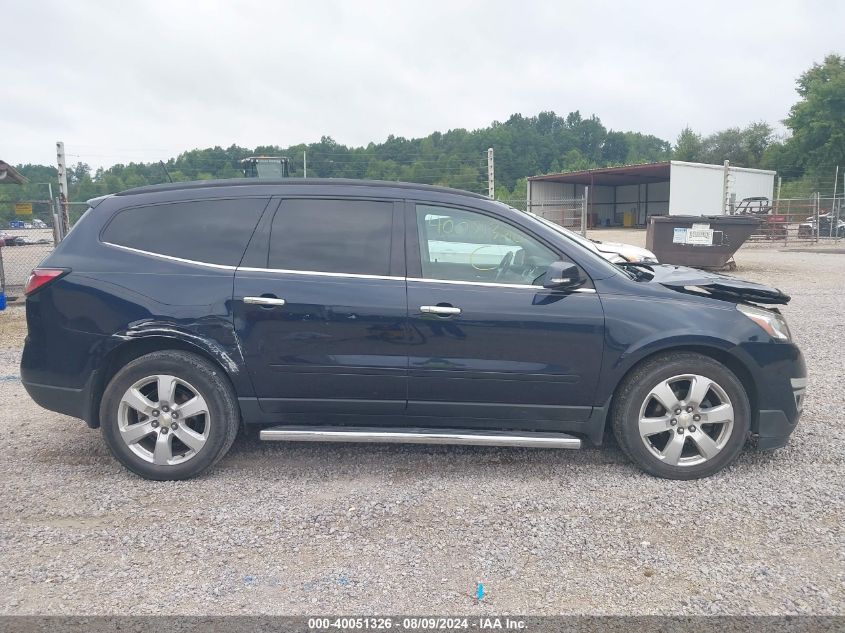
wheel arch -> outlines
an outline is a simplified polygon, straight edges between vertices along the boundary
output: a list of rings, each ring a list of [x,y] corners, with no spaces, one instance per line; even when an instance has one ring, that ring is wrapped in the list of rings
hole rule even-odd
[[[90,428],[99,428],[100,424],[99,414],[100,402],[107,385],[120,368],[137,358],[153,352],[175,350],[190,352],[194,353],[218,367],[232,387],[233,392],[237,393],[231,376],[224,363],[210,351],[199,344],[174,336],[157,334],[128,339],[120,343],[108,351],[103,358],[92,383],[91,396],[91,402],[88,415],[85,421]]]
[[[638,358],[623,372],[614,385],[605,420],[605,433],[609,428],[611,411],[620,386],[630,374],[643,364],[658,356],[679,352],[692,352],[708,357],[722,364],[735,374],[745,389],[748,397],[751,414],[751,433],[757,433],[759,424],[757,403],[758,399],[758,388],[751,371],[745,363],[734,355],[722,348],[703,344],[684,344],[653,350]]]

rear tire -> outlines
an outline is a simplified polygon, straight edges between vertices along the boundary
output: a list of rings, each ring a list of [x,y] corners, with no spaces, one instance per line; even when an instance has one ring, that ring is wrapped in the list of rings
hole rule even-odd
[[[147,479],[160,480],[177,480],[195,477],[220,460],[232,445],[239,427],[239,411],[232,387],[222,370],[201,356],[189,352],[173,350],[150,353],[131,361],[114,375],[105,389],[100,406],[100,419],[103,436],[114,457],[131,471]]]
[[[750,429],[750,405],[743,385],[732,371],[712,358],[691,352],[670,352],[653,358],[634,368],[618,387],[612,409],[612,423],[614,435],[623,452],[643,470],[652,475],[668,479],[687,480],[710,476],[731,464],[742,450]]]

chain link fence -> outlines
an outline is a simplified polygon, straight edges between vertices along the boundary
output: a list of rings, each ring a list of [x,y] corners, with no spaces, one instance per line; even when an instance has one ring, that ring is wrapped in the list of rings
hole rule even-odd
[[[845,215],[842,198],[824,197],[818,195],[807,198],[778,199],[769,207],[752,211],[761,221],[758,229],[748,241],[760,245],[780,246],[791,243],[837,243],[845,238]]]
[[[54,227],[56,216],[53,211],[55,204],[48,207],[45,202],[43,210],[36,211],[31,215],[15,216],[5,222],[5,226],[0,226],[0,289],[5,295],[8,302],[23,297],[23,292],[30,274],[55,248],[57,237]],[[77,219],[87,207],[87,203],[68,203],[71,220]]]
[[[738,206],[732,213],[754,215],[760,219],[759,227],[748,241],[753,244],[779,246],[790,243],[838,243],[845,238],[845,204],[842,197],[825,197],[815,195],[807,198],[780,199],[771,203],[767,200],[751,207]],[[592,228],[585,198],[557,199],[530,203],[525,199],[499,200],[519,210],[528,211],[577,232]]]

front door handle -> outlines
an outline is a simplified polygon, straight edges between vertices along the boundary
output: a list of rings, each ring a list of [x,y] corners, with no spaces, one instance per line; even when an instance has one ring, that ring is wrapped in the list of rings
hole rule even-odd
[[[285,306],[285,300],[280,298],[263,296],[253,297],[255,296],[248,296],[243,298],[244,303],[265,306]]]
[[[444,316],[461,315],[461,309],[457,307],[436,305],[432,306],[424,306],[420,306],[420,312],[428,314],[434,314]]]

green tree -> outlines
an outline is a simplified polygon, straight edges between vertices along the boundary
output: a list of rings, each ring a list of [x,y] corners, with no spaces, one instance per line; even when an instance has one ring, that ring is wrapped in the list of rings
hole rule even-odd
[[[822,64],[815,64],[797,79],[797,91],[801,99],[791,108],[790,113],[784,122],[793,133],[790,141],[802,156],[801,160],[805,168],[812,171],[835,165],[845,165],[845,58],[832,54],[827,56]]]
[[[602,158],[605,165],[621,165],[626,163],[629,155],[629,143],[625,132],[616,132],[612,131],[607,133],[605,140],[602,146]]]
[[[122,163],[93,171],[83,162],[69,169],[70,200],[77,202],[133,187],[168,182],[168,173],[174,181],[243,177],[240,160],[251,155],[287,156],[290,160],[293,177],[303,176],[303,154],[307,154],[308,177],[372,178],[447,185],[487,194],[486,153],[489,147],[495,148],[497,194],[525,198],[525,177],[536,174],[582,169],[604,165],[667,159],[671,150],[669,143],[656,137],[635,132],[608,131],[597,116],[584,117],[578,110],[562,117],[553,111],[544,111],[533,117],[515,113],[502,122],[496,120],[489,126],[473,130],[459,128],[431,134],[422,138],[407,138],[391,135],[384,142],[355,147],[344,146],[326,135],[317,142],[283,146],[268,144],[249,149],[235,145],[187,150],[161,163]],[[44,166],[28,165],[20,168],[33,182],[52,182],[57,192],[56,169]],[[29,189],[17,187],[15,193],[3,192],[5,197],[36,198]]]
[[[771,144],[773,136],[773,129],[769,124],[762,122],[750,124],[744,128],[734,127],[719,131],[703,139],[702,161],[718,165],[728,159],[733,165],[756,168],[760,166],[766,148]]]
[[[685,127],[679,135],[676,141],[672,156],[675,160],[691,162],[701,162],[703,155],[703,138],[689,127]]]

